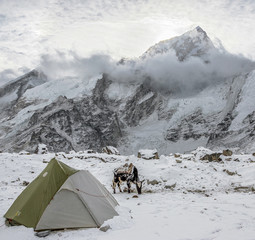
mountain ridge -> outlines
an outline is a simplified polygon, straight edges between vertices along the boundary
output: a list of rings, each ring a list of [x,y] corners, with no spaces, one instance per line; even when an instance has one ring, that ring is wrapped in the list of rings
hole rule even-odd
[[[249,71],[245,69],[242,73],[224,77],[214,83],[205,84],[203,78],[205,73],[192,76],[189,72],[173,81],[179,81],[186,77],[178,88],[182,89],[185,84],[193,84],[192,89],[188,86],[185,95],[176,94],[175,82],[166,89],[163,83],[162,91],[154,86],[157,82],[153,81],[151,75],[143,76],[136,69],[134,75],[130,75],[131,81],[121,81],[122,75],[118,75],[120,82],[108,72],[84,81],[76,78],[66,78],[49,81],[44,73],[34,71],[20,78],[16,82],[23,80],[24,84],[30,82],[35,83],[20,90],[19,86],[12,91],[16,97],[9,107],[3,107],[3,112],[0,116],[1,120],[0,127],[0,151],[17,152],[23,150],[34,152],[38,144],[44,143],[50,151],[78,151],[91,148],[98,151],[106,145],[112,145],[117,147],[124,153],[136,152],[141,148],[157,148],[161,153],[180,152],[190,151],[199,146],[209,146],[213,148],[221,148],[228,147],[244,149],[248,147],[255,149],[254,138],[254,117],[255,107],[246,103],[253,100],[253,95],[249,88],[254,89],[255,71]],[[202,65],[203,69],[210,67],[212,56],[218,52],[204,30],[197,26],[195,29],[177,37],[156,44],[150,48],[136,61],[132,63],[132,67],[143,61],[147,62],[154,58],[174,53],[179,62],[178,67],[185,67],[179,71],[185,71]],[[121,66],[125,67],[131,64],[127,61],[122,61]],[[197,65],[187,66],[191,58]],[[166,75],[166,80],[173,77]],[[136,81],[142,76],[143,81]],[[232,128],[234,123],[237,129]],[[4,100],[0,97],[0,103]],[[175,63],[169,62],[170,66]]]

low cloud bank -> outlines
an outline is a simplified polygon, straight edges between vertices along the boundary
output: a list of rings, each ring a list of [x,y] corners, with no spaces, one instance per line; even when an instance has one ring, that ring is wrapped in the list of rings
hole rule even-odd
[[[216,51],[209,54],[206,63],[203,59],[196,57],[191,57],[181,63],[173,52],[155,56],[144,60],[138,59],[121,62],[115,60],[108,55],[100,54],[94,55],[88,58],[82,58],[73,52],[66,53],[58,52],[54,55],[43,55],[41,59],[41,70],[51,79],[55,79],[64,78],[69,76],[76,77],[85,81],[90,78],[103,73],[107,74],[113,81],[121,82],[126,84],[135,83],[140,83],[149,84],[153,89],[164,93],[168,92],[184,94],[193,94],[198,92],[208,86],[217,84],[223,81],[224,79],[248,72],[255,69],[255,63],[248,59],[241,56],[234,55],[227,53],[221,53]]]

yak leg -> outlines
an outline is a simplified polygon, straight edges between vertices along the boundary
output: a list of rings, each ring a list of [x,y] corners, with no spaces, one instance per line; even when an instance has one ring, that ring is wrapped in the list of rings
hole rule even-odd
[[[119,191],[122,192],[120,185],[120,182],[118,182]]]
[[[122,192],[120,185],[122,182],[120,176],[118,179],[118,183],[117,184],[119,188],[119,191]]]
[[[128,193],[132,192],[131,191],[131,184],[128,180],[127,185],[128,189]]]
[[[115,181],[113,181],[113,185],[112,186],[114,195],[116,192],[115,187],[116,189],[116,185]]]

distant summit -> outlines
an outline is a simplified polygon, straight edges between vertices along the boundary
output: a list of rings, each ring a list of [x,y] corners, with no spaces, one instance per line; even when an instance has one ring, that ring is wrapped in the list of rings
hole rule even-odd
[[[196,27],[196,28],[181,35],[173,38],[161,41],[148,49],[141,57],[141,59],[145,59],[149,57],[153,57],[158,54],[165,54],[169,52],[174,51],[179,60],[182,61],[186,59],[191,56],[195,56],[202,57],[212,50],[216,50],[212,42],[205,31],[199,26]]]
[[[196,29],[198,33],[199,32],[200,32],[206,35],[207,35],[205,31],[199,26],[197,26],[194,30]]]

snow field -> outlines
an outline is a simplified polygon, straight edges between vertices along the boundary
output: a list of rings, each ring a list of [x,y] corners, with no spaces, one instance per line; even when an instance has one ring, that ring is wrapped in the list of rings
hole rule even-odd
[[[135,192],[130,194],[126,192],[122,193],[117,192],[114,196],[120,205],[117,209],[120,215],[107,221],[105,225],[109,224],[111,228],[105,233],[95,229],[68,230],[52,232],[46,239],[129,239],[174,239],[178,240],[197,239],[247,240],[255,239],[255,196],[254,192],[255,182],[255,157],[251,155],[233,155],[229,157],[222,157],[223,163],[201,161],[200,158],[207,153],[212,153],[209,149],[200,148],[189,154],[178,154],[166,156],[160,156],[160,160],[147,160],[139,159],[135,156],[121,156],[93,153],[89,154],[85,152],[58,153],[55,158],[77,169],[87,169],[103,183],[110,192],[112,192],[111,185],[114,169],[127,163],[132,162],[138,169],[140,178],[145,180],[143,194],[134,199]],[[47,162],[56,154],[37,154],[27,155],[0,153],[0,168],[0,213],[2,217],[12,203],[25,187],[23,181],[31,182],[46,166]],[[21,226],[15,227],[6,227],[3,216],[0,220],[0,239],[37,239],[32,229]],[[234,175],[228,175],[227,171]]]

